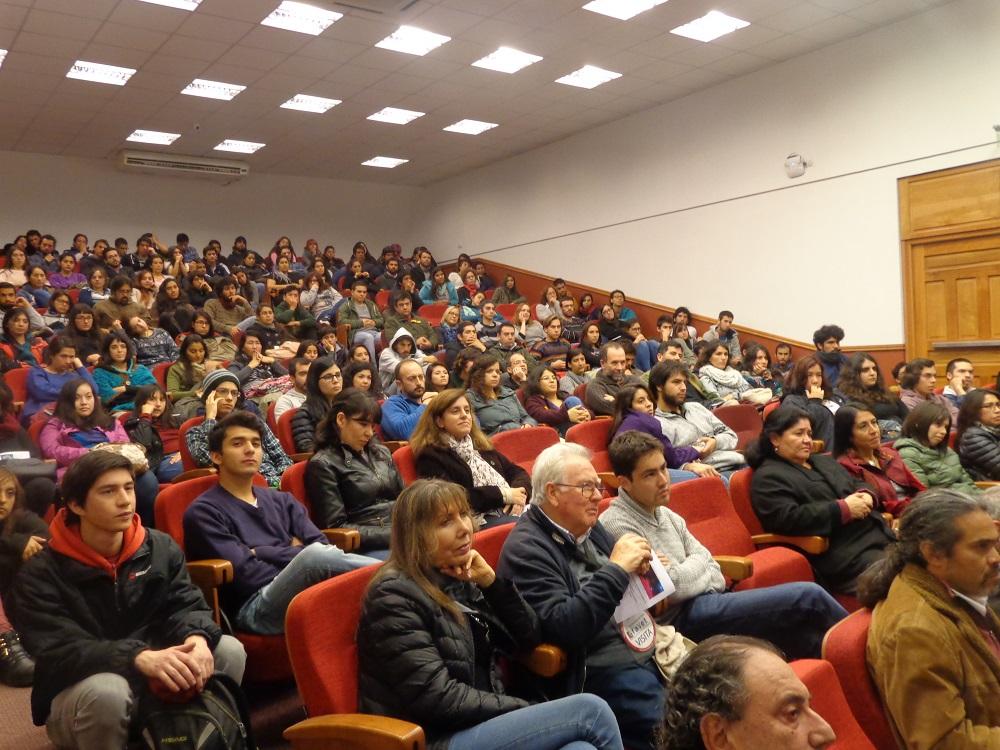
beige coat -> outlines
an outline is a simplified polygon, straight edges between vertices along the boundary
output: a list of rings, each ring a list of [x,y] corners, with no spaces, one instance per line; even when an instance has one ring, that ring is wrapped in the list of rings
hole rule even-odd
[[[900,746],[912,750],[1000,750],[1000,660],[994,655],[965,605],[958,604],[942,583],[920,567],[910,563],[894,581],[886,599],[875,608],[867,644],[867,660],[897,736],[905,741]],[[993,632],[1000,637],[1000,618],[988,609]]]

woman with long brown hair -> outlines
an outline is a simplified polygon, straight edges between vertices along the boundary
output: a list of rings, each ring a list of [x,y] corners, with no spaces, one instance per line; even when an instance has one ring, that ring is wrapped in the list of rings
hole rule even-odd
[[[358,632],[359,702],[362,711],[420,723],[427,735],[428,747],[455,750],[488,750],[518,746],[544,750],[570,747],[609,750],[623,748],[615,717],[604,699],[585,693],[534,705],[504,692],[496,667],[496,656],[530,649],[540,641],[540,623],[512,582],[499,577],[473,546],[473,517],[465,493],[459,486],[438,480],[419,480],[402,492],[393,509],[390,558],[376,574],[364,598]]]
[[[851,356],[846,365],[842,368],[835,392],[845,401],[862,404],[868,407],[876,418],[884,440],[894,440],[900,436],[902,425],[909,410],[896,395],[887,388],[881,371],[876,361],[867,353],[860,352]]]

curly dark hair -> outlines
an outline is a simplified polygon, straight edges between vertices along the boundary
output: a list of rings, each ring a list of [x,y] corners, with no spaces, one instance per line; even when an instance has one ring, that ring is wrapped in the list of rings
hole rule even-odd
[[[893,403],[899,399],[885,386],[884,378],[876,360],[870,355],[861,351],[851,356],[842,369],[837,384],[837,389],[849,400],[871,406],[875,403]],[[866,362],[871,362],[876,366],[877,379],[874,386],[866,387],[860,381],[861,370]]]
[[[783,654],[769,642],[745,636],[713,636],[702,642],[688,654],[673,676],[665,693],[664,723],[661,729],[660,750],[705,750],[701,735],[701,719],[707,715],[716,714],[729,721],[737,721],[741,719],[749,697],[745,684],[744,666],[753,650],[768,652],[784,658]]]

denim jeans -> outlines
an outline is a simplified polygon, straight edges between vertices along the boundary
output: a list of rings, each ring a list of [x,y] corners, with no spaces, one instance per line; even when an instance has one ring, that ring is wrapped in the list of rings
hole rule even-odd
[[[376,352],[376,347],[381,337],[381,331],[374,329],[369,329],[359,328],[353,332],[352,345],[357,344],[362,344],[368,349],[372,364],[378,362],[378,356]]]
[[[136,499],[136,511],[140,517],[142,524],[147,528],[155,528],[155,516],[154,509],[157,495],[159,491],[160,483],[153,471],[147,471],[135,477],[134,488]]]
[[[179,453],[165,454],[155,472],[158,480],[161,484],[166,484],[172,482],[177,476],[183,472],[183,465],[179,458]],[[176,457],[178,459],[175,463],[173,460]]]
[[[339,574],[378,563],[377,559],[363,555],[345,553],[336,546],[315,541],[306,547],[271,581],[244,603],[237,615],[236,621],[239,628],[251,632],[266,635],[283,634],[286,609],[291,601],[298,593],[315,584]]]
[[[530,706],[499,716],[457,733],[451,737],[447,750],[498,750],[528,748],[535,750],[620,750],[623,746],[617,722],[608,704],[597,696],[584,693]]]
[[[719,634],[753,636],[775,643],[790,659],[819,658],[824,635],[831,626],[848,615],[846,610],[819,585],[809,582],[798,582],[736,592],[706,593],[684,603],[673,625],[688,638],[697,641]]]
[[[625,745],[631,749],[648,748],[652,750],[657,747],[655,735],[663,717],[665,690],[662,677],[654,661],[651,657],[643,664],[633,663],[601,669],[588,667],[583,690],[606,700],[618,722]]]

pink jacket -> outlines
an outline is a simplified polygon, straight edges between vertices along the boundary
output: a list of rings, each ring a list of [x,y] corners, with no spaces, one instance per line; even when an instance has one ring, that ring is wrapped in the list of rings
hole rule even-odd
[[[57,465],[57,479],[61,481],[62,477],[66,470],[71,464],[89,451],[71,437],[72,433],[78,431],[77,427],[52,416],[46,423],[39,436],[39,447],[44,458],[55,458]],[[127,443],[131,442],[123,426],[118,420],[114,420],[112,427],[108,429],[98,428],[107,435],[107,443]]]

